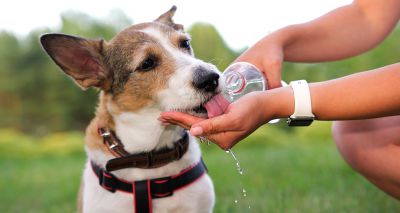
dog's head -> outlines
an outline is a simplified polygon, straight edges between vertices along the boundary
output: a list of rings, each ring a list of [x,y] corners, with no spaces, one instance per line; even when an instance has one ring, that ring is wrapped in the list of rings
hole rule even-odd
[[[83,89],[94,87],[101,89],[107,96],[111,97],[113,111],[121,112],[136,111],[149,106],[158,108],[162,111],[169,110],[178,110],[200,116],[206,116],[206,111],[202,105],[220,91],[218,86],[219,72],[215,66],[195,58],[190,43],[190,36],[184,32],[182,25],[173,23],[172,18],[176,10],[175,6],[152,22],[133,25],[120,32],[110,41],[88,39],[84,38],[61,34],[45,34],[40,39],[42,46],[59,67]]]

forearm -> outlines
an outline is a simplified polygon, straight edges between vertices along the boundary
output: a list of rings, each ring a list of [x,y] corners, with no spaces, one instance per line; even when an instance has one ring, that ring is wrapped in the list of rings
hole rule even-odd
[[[263,45],[263,39],[267,43],[271,41],[281,43],[284,50],[284,60],[298,62],[314,62],[335,60],[357,55],[370,49],[383,40],[394,27],[399,19],[400,12],[400,1],[396,0],[387,0],[383,1],[375,0],[363,0],[356,1],[349,5],[336,9],[325,15],[307,23],[289,26],[275,32],[261,40],[258,45]]]
[[[400,114],[400,63],[369,71],[362,72],[337,79],[328,81],[310,84],[310,90],[312,102],[312,109],[314,114],[318,120],[348,120],[373,118]],[[284,87],[264,92],[264,100],[263,107],[266,115],[274,111],[273,118],[281,118],[288,117],[294,112],[294,99],[291,87]]]
[[[400,63],[365,72],[355,74],[341,78],[324,82],[311,84],[310,87],[312,98],[312,104],[313,110],[318,120],[337,120],[360,119],[373,118],[400,114]]]

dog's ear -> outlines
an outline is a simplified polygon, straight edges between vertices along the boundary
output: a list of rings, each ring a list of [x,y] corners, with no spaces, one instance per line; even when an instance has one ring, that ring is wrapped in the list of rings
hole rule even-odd
[[[41,36],[40,41],[44,49],[59,67],[79,85],[82,89],[86,89],[90,87],[95,87],[106,90],[107,70],[103,62],[103,50],[104,40],[91,40],[64,34],[46,34]]]
[[[176,30],[184,31],[183,25],[179,24],[175,24],[172,18],[174,15],[177,9],[177,8],[174,4],[171,9],[163,14],[154,21],[159,22],[170,26]]]

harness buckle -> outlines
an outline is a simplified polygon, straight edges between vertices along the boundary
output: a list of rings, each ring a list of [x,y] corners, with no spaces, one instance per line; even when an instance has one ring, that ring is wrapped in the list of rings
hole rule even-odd
[[[102,169],[101,169],[98,175],[99,183],[100,187],[101,186],[105,189],[113,193],[116,191],[116,187],[117,181],[116,177],[110,173],[107,172]]]
[[[167,177],[161,178],[151,180],[151,189],[152,197],[153,199],[160,198],[168,197],[173,195],[174,189],[173,183],[171,182],[172,178],[171,176]]]

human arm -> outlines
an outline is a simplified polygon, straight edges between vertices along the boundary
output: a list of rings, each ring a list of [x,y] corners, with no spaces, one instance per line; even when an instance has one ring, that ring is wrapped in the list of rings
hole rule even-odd
[[[266,36],[251,47],[235,60],[238,61],[246,61],[255,65],[266,74],[270,88],[274,88],[280,86],[282,61],[303,62],[318,62],[342,59],[362,53],[372,48],[382,41],[394,27],[400,17],[400,1],[396,0],[356,0],[351,4],[338,8],[316,19],[306,23],[288,26],[274,32]]]
[[[361,119],[380,117],[400,114],[400,63],[377,69],[363,72],[328,81],[309,84],[312,102],[312,110],[317,120],[338,120]],[[294,112],[294,101],[292,89],[289,87],[283,87],[263,92],[253,92],[232,103],[224,114],[207,120],[177,112],[166,112],[161,114],[161,119],[168,122],[189,128],[191,133],[196,136],[204,136],[212,140],[223,149],[230,148],[242,139],[246,137],[263,124],[275,118],[287,118]]]

